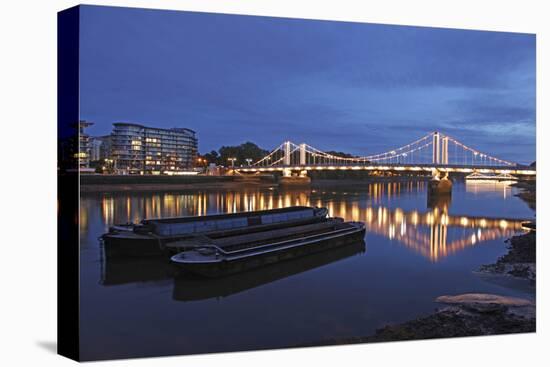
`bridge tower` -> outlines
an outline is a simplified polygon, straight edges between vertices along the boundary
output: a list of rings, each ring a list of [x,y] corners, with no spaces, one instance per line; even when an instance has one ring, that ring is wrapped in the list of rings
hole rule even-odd
[[[448,146],[449,138],[446,136],[442,136],[437,130],[433,135],[433,164],[448,164]]]
[[[300,160],[299,164],[301,165],[305,165],[306,163],[306,145],[307,144],[303,143],[301,145],[300,143],[299,150],[300,156]]]
[[[289,167],[291,159],[290,148],[290,141],[286,141],[284,144],[284,153],[283,164]]]
[[[449,163],[448,156],[448,144],[449,138],[446,136],[444,136],[441,141],[441,163],[446,165],[447,164]]]
[[[437,131],[433,133],[433,143],[432,141],[433,151],[432,158],[433,164],[439,164],[440,162],[440,138],[439,131],[438,133]]]

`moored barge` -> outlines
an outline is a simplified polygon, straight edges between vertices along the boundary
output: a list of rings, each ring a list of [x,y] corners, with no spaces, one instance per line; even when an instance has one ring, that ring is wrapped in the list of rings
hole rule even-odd
[[[214,245],[222,248],[240,243],[248,239],[255,241],[261,241],[274,236],[296,236],[317,231],[319,226],[328,221],[326,208],[296,206],[287,208],[228,214],[222,214],[202,216],[177,217],[157,219],[146,219],[137,224],[123,224],[110,227],[109,232],[102,236],[104,250],[107,256],[145,256],[177,253],[188,248],[204,245]]]
[[[339,247],[363,240],[365,233],[365,225],[361,222],[345,222],[340,218],[329,218],[324,222],[322,227],[308,234],[302,233],[294,238],[276,239],[257,243],[253,243],[249,246],[236,246],[224,248],[214,245],[201,245],[187,250],[171,257],[171,261],[186,271],[207,277],[217,277],[229,275],[304,256]]]

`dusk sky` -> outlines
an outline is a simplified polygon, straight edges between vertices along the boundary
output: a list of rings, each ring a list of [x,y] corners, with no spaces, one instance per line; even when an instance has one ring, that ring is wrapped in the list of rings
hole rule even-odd
[[[338,150],[362,156],[395,148],[437,130],[452,136],[472,147],[501,158],[522,163],[535,161],[535,35],[523,34],[245,16],[87,6],[81,7],[81,118],[96,123],[88,131],[92,136],[110,134],[114,122],[131,122],[160,127],[189,127],[198,133],[200,153],[205,153],[224,145],[236,145],[249,140],[269,150],[288,139],[296,143],[305,142],[322,150]]]

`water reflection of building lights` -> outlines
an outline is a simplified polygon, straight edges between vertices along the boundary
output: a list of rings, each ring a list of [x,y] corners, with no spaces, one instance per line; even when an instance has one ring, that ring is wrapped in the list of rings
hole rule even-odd
[[[403,220],[403,212],[400,208],[396,208],[398,209],[395,209],[394,214],[395,221],[398,223],[401,223]]]
[[[389,239],[393,239],[395,236],[395,225],[392,223],[391,222],[389,226],[388,235]]]
[[[373,209],[372,207],[368,207],[366,210],[366,216],[367,222],[371,222],[373,217]]]
[[[427,224],[432,225],[434,222],[434,214],[430,212],[426,214],[426,220]]]
[[[346,202],[344,201],[343,200],[340,204],[339,210],[340,216],[345,217],[343,218],[347,217],[346,212]]]
[[[493,239],[508,237],[521,229],[521,220],[512,220],[501,218],[486,218],[449,215],[447,211],[438,208],[422,213],[415,210],[406,212],[401,208],[391,209],[387,207],[369,204],[373,202],[368,199],[366,208],[359,195],[357,200],[347,201],[335,199],[325,200],[318,196],[310,199],[310,193],[302,190],[282,192],[266,190],[259,191],[183,194],[173,194],[169,193],[138,197],[131,196],[103,197],[101,201],[101,212],[105,225],[116,223],[137,222],[144,218],[189,215],[204,215],[209,213],[246,211],[278,208],[290,205],[314,205],[320,207],[324,206],[328,208],[330,216],[342,217],[349,220],[366,222],[368,232],[388,237],[434,261],[471,246]],[[418,187],[409,183],[403,186],[395,186],[390,190],[409,190]],[[380,185],[369,185],[369,192],[373,193],[382,190]],[[87,222],[81,220],[81,226],[87,227]],[[348,196],[356,194],[351,191]]]
[[[418,225],[419,217],[417,210],[416,212],[415,210],[412,214],[412,222],[414,226]]]

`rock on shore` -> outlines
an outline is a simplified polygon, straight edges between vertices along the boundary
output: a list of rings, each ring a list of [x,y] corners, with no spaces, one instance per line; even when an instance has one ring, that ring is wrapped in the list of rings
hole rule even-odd
[[[528,232],[526,234],[515,236],[508,240],[509,246],[508,245],[509,250],[507,254],[499,258],[496,263],[481,266],[479,270],[480,272],[505,275],[523,278],[535,282],[536,278],[536,236],[535,232]]]

